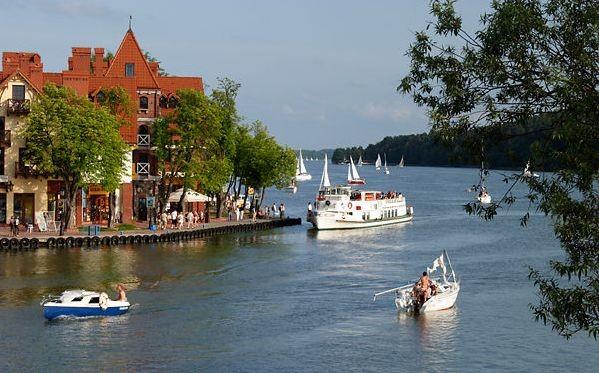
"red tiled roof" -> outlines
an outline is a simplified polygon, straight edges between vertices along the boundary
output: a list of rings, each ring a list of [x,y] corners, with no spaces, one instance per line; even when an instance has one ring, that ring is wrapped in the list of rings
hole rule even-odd
[[[112,60],[108,69],[105,74],[105,77],[115,77],[124,74],[126,63],[135,63],[135,75],[134,79],[128,78],[129,79],[137,81],[137,87],[158,89],[159,87],[158,83],[132,31],[129,28],[115,55],[114,60]]]
[[[196,89],[203,92],[204,90],[203,81],[201,77],[186,77],[164,76],[158,76],[157,80],[163,95],[167,96],[171,94],[176,93],[179,89],[186,88]]]

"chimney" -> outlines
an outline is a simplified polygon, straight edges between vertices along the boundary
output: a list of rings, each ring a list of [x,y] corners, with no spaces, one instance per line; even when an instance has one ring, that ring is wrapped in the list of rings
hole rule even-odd
[[[157,77],[159,74],[159,62],[148,62],[149,66],[153,74],[153,75]]]
[[[73,47],[72,50],[72,71],[83,74],[89,74],[91,67],[91,48]]]
[[[104,48],[94,48],[94,54],[95,58],[93,64],[94,77],[95,76],[99,77],[103,76],[108,67],[108,63],[104,61]]]

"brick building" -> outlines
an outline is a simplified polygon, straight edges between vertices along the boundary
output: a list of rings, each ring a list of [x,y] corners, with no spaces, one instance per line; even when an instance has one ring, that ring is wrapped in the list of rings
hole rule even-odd
[[[203,91],[202,77],[186,77],[162,76],[159,72],[159,63],[147,60],[130,28],[126,33],[113,58],[106,57],[104,48],[72,47],[72,55],[68,59],[67,69],[58,73],[44,71],[41,57],[38,53],[18,52],[3,52],[0,76],[0,223],[6,223],[11,215],[20,215],[22,221],[35,223],[44,212],[55,213],[61,209],[61,182],[37,175],[20,157],[21,149],[26,145],[14,136],[29,111],[29,102],[42,91],[44,84],[49,82],[73,88],[78,94],[86,96],[93,101],[98,101],[102,89],[118,86],[125,88],[137,107],[136,113],[129,118],[130,125],[121,127],[122,138],[130,147],[127,169],[131,169],[131,173],[123,175],[121,186],[117,192],[117,211],[123,223],[147,220],[146,198],[155,194],[157,177],[156,162],[152,148],[151,125],[156,118],[167,113],[177,102],[176,92],[184,87]],[[108,193],[97,185],[89,185],[77,199],[76,220],[77,225],[92,222],[106,221],[108,208]]]

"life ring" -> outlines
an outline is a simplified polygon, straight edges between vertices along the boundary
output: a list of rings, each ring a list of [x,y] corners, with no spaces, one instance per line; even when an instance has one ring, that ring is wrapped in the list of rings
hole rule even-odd
[[[108,296],[105,292],[102,292],[99,297],[99,305],[102,310],[106,310],[108,307],[108,303],[110,300]]]
[[[350,201],[347,206],[348,206],[349,209],[351,209],[353,205],[352,204]]]

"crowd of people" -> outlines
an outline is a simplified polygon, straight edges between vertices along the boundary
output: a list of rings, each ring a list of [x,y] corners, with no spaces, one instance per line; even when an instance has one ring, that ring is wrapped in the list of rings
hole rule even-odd
[[[186,229],[194,228],[205,221],[205,215],[203,210],[199,211],[191,210],[186,213],[180,212],[176,209],[174,209],[167,211],[163,211],[160,216],[159,224],[159,228],[163,230],[168,228],[173,229],[181,229],[188,228]]]
[[[227,213],[227,221],[240,221],[244,220],[246,211],[249,211],[249,216],[254,223],[256,219],[275,218],[283,219],[286,215],[286,208],[284,203],[281,203],[277,206],[275,202],[270,206],[263,207],[258,209],[252,204],[246,203],[245,205],[241,199],[236,202],[228,198],[226,201],[225,206]]]

